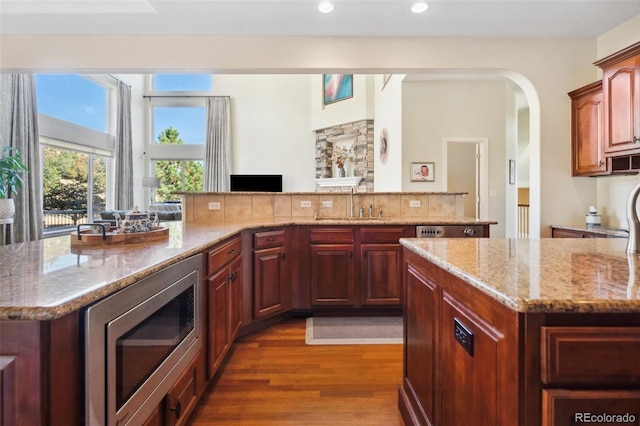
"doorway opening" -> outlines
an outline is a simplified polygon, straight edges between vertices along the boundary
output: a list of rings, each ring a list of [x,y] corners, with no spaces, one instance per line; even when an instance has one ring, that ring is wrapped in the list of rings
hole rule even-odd
[[[487,220],[489,208],[488,185],[488,137],[466,137],[450,138],[443,138],[443,163],[445,167],[443,171],[444,190],[448,192],[465,192],[469,194],[464,197],[464,217],[471,217],[482,220]]]

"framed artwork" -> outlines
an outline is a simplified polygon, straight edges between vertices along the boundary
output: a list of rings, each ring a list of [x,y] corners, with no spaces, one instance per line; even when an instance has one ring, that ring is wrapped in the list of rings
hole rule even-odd
[[[353,97],[353,74],[323,74],[323,99],[324,105],[326,105],[347,99]]]
[[[516,181],[516,165],[515,160],[509,160],[509,184],[514,185],[515,185]]]
[[[411,166],[410,170],[412,182],[435,182],[435,162],[410,162]]]

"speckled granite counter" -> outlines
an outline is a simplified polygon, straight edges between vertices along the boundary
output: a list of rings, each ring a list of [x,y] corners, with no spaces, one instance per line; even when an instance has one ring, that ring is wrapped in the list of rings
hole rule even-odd
[[[404,246],[516,311],[522,312],[640,312],[640,257],[626,255],[626,239],[545,239],[400,239]]]
[[[309,225],[378,225],[451,224],[492,224],[496,222],[478,222],[473,219],[454,217],[432,217],[422,220],[414,219],[340,219],[316,221],[312,218],[285,218],[281,220],[262,220],[206,226],[176,222],[166,222],[171,231],[168,241],[143,245],[102,248],[70,248],[69,236],[57,237],[28,243],[0,246],[0,319],[30,319],[45,320],[60,317],[102,298],[180,260],[203,251],[245,229],[263,226],[296,224]]]
[[[588,227],[585,225],[578,226],[568,225],[551,225],[550,227],[553,229],[561,229],[580,232],[585,232],[597,234],[600,234],[604,236],[611,237],[628,238],[628,231],[620,228],[615,228],[603,226],[598,226]]]

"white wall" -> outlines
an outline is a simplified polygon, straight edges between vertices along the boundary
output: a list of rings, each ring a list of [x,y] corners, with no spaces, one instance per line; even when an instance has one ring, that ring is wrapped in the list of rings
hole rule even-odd
[[[378,74],[374,88],[375,94],[374,147],[374,191],[389,192],[400,192],[402,188],[402,174],[398,172],[402,167],[402,152],[403,148],[402,125],[402,82],[404,78],[403,74],[392,75],[383,90],[383,76]],[[380,141],[382,129],[387,129],[387,161],[383,163],[380,157]]]
[[[497,226],[492,226],[491,235],[497,237],[505,236],[506,168],[506,124],[507,108],[505,95],[508,83],[504,81],[491,82],[487,81],[410,81],[404,83],[402,92],[403,106],[402,111],[403,145],[402,160],[403,191],[445,191],[443,170],[443,138],[467,138],[471,137],[488,138],[489,170],[489,218],[499,221]],[[410,162],[435,162],[435,182],[411,182],[409,168]]]
[[[372,72],[407,73],[462,71],[477,73],[500,73],[510,75],[523,88],[531,106],[531,167],[532,171],[531,192],[532,204],[540,206],[540,212],[532,212],[532,216],[539,217],[541,235],[550,236],[549,223],[575,223],[583,218],[584,210],[594,200],[584,201],[584,193],[596,187],[594,181],[571,179],[570,172],[570,103],[566,93],[594,81],[597,73],[592,64],[596,57],[596,43],[594,39],[547,38],[533,39],[377,37],[207,37],[163,36],[161,44],[155,36],[36,36],[1,36],[0,66],[3,71],[47,71],[66,70],[72,72],[172,72],[179,71],[223,73],[321,73],[325,70],[360,73]]]
[[[315,191],[315,136],[312,130],[310,109],[311,102],[310,89],[316,76],[302,75],[214,75],[212,89],[215,95],[231,95],[233,148],[232,173],[283,174],[283,190],[287,192],[308,191]],[[321,94],[321,85],[316,89]]]

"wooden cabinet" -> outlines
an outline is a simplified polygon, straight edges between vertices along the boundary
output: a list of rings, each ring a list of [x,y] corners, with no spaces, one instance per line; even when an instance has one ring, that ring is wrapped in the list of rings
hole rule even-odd
[[[203,364],[200,356],[197,356],[176,382],[165,398],[165,411],[164,416],[166,420],[163,424],[167,426],[178,426],[185,425],[190,415],[193,411],[203,390],[203,383],[200,379],[202,372]]]
[[[518,387],[517,344],[517,315],[482,293],[471,290],[468,285],[411,252],[405,251],[406,260],[405,279],[406,288],[405,319],[405,376],[400,391],[400,409],[407,424],[446,425],[468,425],[471,419],[481,419],[480,425],[505,425],[518,424],[518,395],[512,391]]]
[[[223,360],[238,332],[242,319],[242,247],[240,238],[235,238],[224,243],[207,253],[207,268],[206,289],[207,311],[207,363],[208,379],[212,378]]]
[[[412,229],[407,227],[369,227],[360,229],[360,271],[361,305],[400,305],[402,301],[402,284],[401,280],[402,274],[402,248],[398,240],[403,237],[409,237]]]
[[[402,302],[402,250],[399,242],[399,238],[412,236],[415,231],[412,227],[398,226],[384,226],[354,227],[318,227],[310,229],[310,269],[311,305],[316,306],[400,306]]]
[[[584,417],[604,414],[621,417],[599,422],[608,424],[623,423],[635,423],[628,418],[640,419],[640,366],[638,362],[640,351],[640,327],[622,327],[600,326],[587,327],[579,326],[564,327],[560,326],[542,327],[541,328],[541,380],[543,384],[542,397],[542,425],[564,425],[570,418],[576,423],[590,422]]]
[[[611,156],[640,153],[640,42],[639,42],[623,50],[598,61],[594,64],[603,69],[603,91],[605,108],[604,123],[605,135],[604,139],[606,155]]]
[[[602,88],[602,80],[569,93],[571,100],[572,172],[572,176],[595,176],[609,173],[604,151],[604,108]]]
[[[290,308],[289,295],[287,288],[288,275],[287,262],[287,229],[272,229],[254,233],[253,238],[253,319],[259,319],[283,312]]]
[[[351,227],[336,228],[326,227],[310,228],[310,272],[311,304],[317,306],[353,306],[358,304],[358,296],[355,279],[356,264],[354,255],[355,247],[355,229]]]

